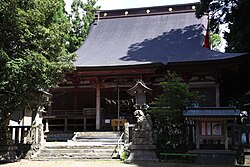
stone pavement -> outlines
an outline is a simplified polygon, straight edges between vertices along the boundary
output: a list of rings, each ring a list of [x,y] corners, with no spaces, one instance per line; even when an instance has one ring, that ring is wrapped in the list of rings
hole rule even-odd
[[[118,160],[64,160],[44,161],[38,161],[26,160],[22,160],[14,163],[2,164],[1,163],[1,167],[167,167],[211,167],[211,165],[207,165],[187,164],[175,164],[156,162],[145,162],[129,164],[123,163],[122,161]],[[213,165],[213,167],[232,167],[232,165]]]

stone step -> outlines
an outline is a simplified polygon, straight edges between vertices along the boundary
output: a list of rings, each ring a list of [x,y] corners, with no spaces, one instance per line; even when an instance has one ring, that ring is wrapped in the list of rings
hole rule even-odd
[[[111,156],[104,156],[96,155],[98,156],[88,155],[77,156],[73,155],[75,156],[61,156],[57,157],[59,156],[42,157],[38,157],[32,160],[44,161],[51,160],[63,160],[67,159],[72,160],[72,159],[76,160],[89,159],[97,159],[110,160],[112,159]]]
[[[64,159],[112,159],[111,155],[116,147],[118,140],[120,137],[120,133],[118,132],[75,132],[74,137],[66,142],[45,142],[43,147],[40,151],[36,158],[33,159],[38,160],[43,160]],[[58,134],[53,137],[62,137],[63,135]]]
[[[109,147],[91,147],[82,149],[71,147],[66,149],[64,148],[56,148],[46,147],[42,149],[35,159],[37,160],[41,160],[41,159],[45,160],[50,159],[112,159],[112,157],[111,156],[114,150],[114,146],[113,148]]]
[[[45,134],[45,138],[47,142],[64,141],[72,140],[83,139],[116,139],[118,140],[121,134],[119,133],[121,132],[78,132],[66,133],[60,132],[62,133],[56,132],[50,132]]]
[[[104,147],[108,148],[106,147],[113,147],[118,144],[118,140],[115,142],[102,142],[98,141],[100,142],[86,141],[82,142],[78,141],[74,141],[70,140],[71,141],[63,142],[46,142],[44,145],[44,147],[51,148],[83,148],[81,149],[87,148],[91,148],[96,147],[100,148]],[[122,144],[122,142],[119,143]]]
[[[116,139],[118,138],[119,140],[120,134],[121,136],[120,132],[75,132],[75,134],[74,138],[77,139],[110,139],[108,138],[112,139]]]
[[[99,143],[99,145],[91,143],[81,143],[80,145],[74,144],[77,142],[75,142],[72,144],[59,145],[57,144],[53,145],[53,143],[50,143],[50,145],[46,144],[43,149],[110,149],[114,148],[114,145]]]
[[[96,153],[89,152],[83,153],[79,153],[69,152],[69,151],[65,153],[55,152],[54,154],[53,152],[47,153],[41,153],[36,157],[47,157],[45,158],[54,157],[82,157],[87,156],[102,157],[107,157],[111,158],[112,152],[114,151],[104,152],[94,152]]]
[[[76,132],[74,137],[73,137],[72,141],[81,142],[98,142],[113,143],[113,145],[116,145],[120,137],[120,132]]]
[[[97,138],[99,139],[95,138],[78,138],[72,141],[79,142],[106,142],[113,143],[117,143],[119,138]]]
[[[97,148],[93,149],[92,148],[86,149],[73,149],[69,148],[71,149],[45,149],[40,151],[40,154],[54,154],[69,153],[87,153],[91,154],[94,153],[92,154],[99,153],[97,154],[102,153],[106,153],[110,152],[112,153],[114,149],[115,148],[103,148],[95,149]]]
[[[36,155],[38,156],[34,159],[63,159],[67,158],[78,159],[112,159],[112,157],[111,156],[113,152],[108,152],[106,153],[52,153],[42,154]]]
[[[46,141],[48,142],[61,141],[65,141],[70,140],[74,137],[74,133],[57,133],[49,132],[51,133],[46,133],[45,136]]]

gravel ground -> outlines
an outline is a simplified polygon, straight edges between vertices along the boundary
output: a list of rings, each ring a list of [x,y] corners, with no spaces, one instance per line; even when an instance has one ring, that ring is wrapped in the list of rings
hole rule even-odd
[[[77,160],[64,160],[44,161],[40,161],[24,160],[20,160],[22,161],[11,163],[5,164],[1,164],[1,167],[119,167],[167,167],[212,167],[231,167],[234,165],[207,165],[187,164],[175,164],[156,162],[147,162],[128,164],[124,163],[118,160],[81,160],[83,161]]]

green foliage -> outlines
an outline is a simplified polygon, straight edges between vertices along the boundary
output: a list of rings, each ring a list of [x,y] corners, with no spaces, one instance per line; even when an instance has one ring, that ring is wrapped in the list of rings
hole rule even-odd
[[[0,4],[0,23],[1,21],[0,31],[0,111],[4,115],[18,110],[31,109],[35,108],[42,103],[42,98],[38,90],[47,90],[56,86],[58,82],[62,79],[64,73],[73,69],[74,55],[69,54],[66,49],[66,38],[70,24],[64,12],[64,0],[2,0]]]
[[[226,51],[231,52],[249,52],[250,50],[250,17],[248,17],[248,11],[250,7],[250,1],[248,0],[222,0],[218,1],[210,0],[201,0],[201,4],[197,6],[197,9],[196,14],[198,18],[207,13],[209,13],[210,19],[210,28],[213,32],[218,33],[219,31],[219,25],[222,24],[228,24],[228,29],[229,27],[230,32],[225,32],[224,37],[226,40],[228,45],[226,49]]]
[[[71,53],[75,52],[80,46],[86,38],[88,34],[90,27],[90,25],[93,21],[95,17],[95,12],[100,8],[99,6],[95,7],[93,6],[96,4],[97,0],[88,0],[86,1],[88,2],[84,3],[80,0],[73,0],[71,7],[71,12],[68,16],[69,19],[71,23],[71,27],[69,32],[67,50]]]
[[[187,107],[192,105],[192,102],[194,102],[200,98],[195,92],[189,92],[187,84],[181,82],[180,76],[179,78],[176,73],[170,72],[168,70],[166,77],[166,81],[161,83],[163,90],[163,92],[155,102],[156,108],[150,110],[149,112],[153,120],[154,125],[157,133],[157,151],[160,152],[172,151],[174,152],[183,151],[182,145],[185,141],[184,126],[183,110]],[[181,150],[179,150],[180,148],[181,146]]]
[[[125,150],[121,153],[120,158],[122,161],[123,161],[127,159],[128,159],[129,155],[130,154],[128,150]]]
[[[230,98],[230,100],[229,105],[232,106],[233,106],[241,110],[245,110],[250,111],[250,90],[249,92],[242,94],[235,95],[235,96]]]
[[[160,83],[163,89],[163,94],[160,95],[156,100],[154,103],[159,107],[163,108],[166,107],[169,109],[174,110],[179,110],[183,111],[186,107],[191,105],[194,101],[197,96],[196,92],[189,92],[188,85],[182,82],[181,83],[181,79],[176,73],[169,71],[168,70],[166,76],[165,74],[166,81]]]
[[[211,33],[210,34],[210,45],[212,50],[216,51],[220,51],[222,41],[220,35],[219,34]]]

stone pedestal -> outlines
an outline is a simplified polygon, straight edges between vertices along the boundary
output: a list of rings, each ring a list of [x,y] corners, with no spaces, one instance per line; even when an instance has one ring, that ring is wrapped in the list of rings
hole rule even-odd
[[[152,132],[151,128],[150,130],[142,129],[134,129],[132,133],[132,141],[133,145],[152,145],[153,143]]]
[[[154,145],[130,145],[129,148],[130,152],[130,156],[129,157],[126,161],[126,162],[139,161],[156,161],[158,160],[155,152],[156,148],[156,146]]]

